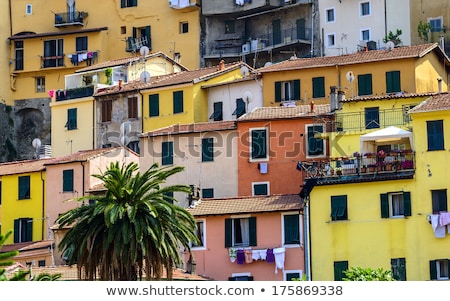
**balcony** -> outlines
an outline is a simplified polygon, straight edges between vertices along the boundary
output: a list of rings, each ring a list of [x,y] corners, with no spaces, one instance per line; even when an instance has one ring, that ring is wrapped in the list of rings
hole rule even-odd
[[[55,21],[54,26],[60,28],[58,27],[78,26],[82,26],[84,25],[83,20],[88,16],[88,12],[75,11],[73,12],[59,13],[55,13]]]
[[[292,27],[281,31],[280,35],[275,35],[272,33],[260,36],[254,37],[247,41],[243,41],[244,34],[230,37],[220,37],[211,42],[206,45],[205,54],[205,58],[212,58],[224,56],[233,57],[238,57],[244,54],[250,54],[261,51],[269,51],[276,48],[280,48],[297,44],[310,44],[311,34],[311,28],[306,28],[300,32],[298,32],[296,27]]]
[[[199,9],[200,7],[199,3],[196,2],[198,1],[190,0],[169,0],[169,7],[173,9],[179,10],[183,10],[187,12],[192,11],[196,9]]]
[[[55,91],[55,97],[56,101],[61,101],[74,99],[93,96],[94,92],[94,85],[90,85],[90,86],[81,87],[70,89],[63,90],[59,90]]]

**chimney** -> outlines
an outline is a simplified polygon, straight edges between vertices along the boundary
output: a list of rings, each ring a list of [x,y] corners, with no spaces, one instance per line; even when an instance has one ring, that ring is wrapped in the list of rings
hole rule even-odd
[[[223,70],[225,68],[225,64],[224,60],[221,60],[219,63],[219,70]]]
[[[342,103],[345,99],[345,91],[339,90],[338,92],[337,101],[337,105],[339,110],[342,109]]]
[[[314,112],[314,101],[311,101],[310,106],[310,111],[311,113]]]
[[[442,91],[442,78],[440,77],[437,78],[438,84],[438,92],[441,93]]]
[[[335,86],[330,86],[330,108],[331,112],[333,112],[338,108],[337,101],[337,87]]]

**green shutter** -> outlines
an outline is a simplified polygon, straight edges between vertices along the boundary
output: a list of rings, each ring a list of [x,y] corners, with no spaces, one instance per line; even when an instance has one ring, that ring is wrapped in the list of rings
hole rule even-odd
[[[317,77],[312,79],[313,87],[313,98],[320,98],[325,97],[325,81],[324,77]]]
[[[183,112],[183,91],[177,91],[173,92],[173,112],[174,114]]]
[[[273,42],[274,45],[279,44],[281,44],[281,21],[280,19],[276,19],[272,21]]]
[[[430,280],[436,280],[437,278],[437,273],[436,260],[432,260],[429,262],[430,266]]]
[[[300,243],[299,238],[300,240],[299,233],[299,215],[297,214],[292,214],[288,215],[284,215],[284,244],[298,244]]]
[[[173,164],[173,142],[163,142],[162,145],[162,165],[169,165]]]
[[[126,6],[126,0],[121,0],[121,8],[125,8]]]
[[[380,198],[381,216],[383,218],[389,218],[389,205],[388,194],[380,194]]]
[[[306,39],[306,22],[305,18],[301,18],[296,20],[297,34],[297,39],[307,40]]]
[[[73,175],[73,169],[69,170],[63,170],[63,190],[64,192],[69,191],[73,191],[73,184],[74,179]]]
[[[21,241],[19,241],[20,235],[19,228],[20,220],[21,219],[18,219],[14,220],[14,243],[17,243]]]
[[[300,100],[300,80],[298,79],[293,81],[293,100]]]
[[[214,138],[203,138],[202,141],[202,162],[209,162],[214,160],[213,140],[213,139]]]
[[[405,192],[403,193],[404,211],[404,216],[411,216],[412,213],[411,208],[411,193],[409,192]]]
[[[149,95],[149,115],[150,117],[159,116],[159,94],[153,94]]]
[[[30,242],[28,241],[32,241],[32,220],[31,218],[26,220],[26,234],[25,241]]]
[[[401,92],[400,75],[400,71],[392,71],[390,72],[386,72],[386,92],[388,93]]]
[[[232,247],[232,219],[225,219],[225,248]]]
[[[371,95],[372,93],[372,75],[370,74],[364,74],[362,75],[358,75],[358,94],[359,96],[366,95]]]
[[[151,32],[151,26],[146,26],[145,29],[145,35],[147,39],[147,45],[146,45],[150,50],[152,49]],[[137,2],[137,0],[134,1]],[[137,4],[134,5],[137,6]]]
[[[337,262],[334,262],[334,281],[342,281],[345,276],[344,273],[344,271],[348,270],[348,262],[346,261],[341,261]]]
[[[67,114],[67,121],[66,126],[68,130],[72,130],[77,128],[77,109],[75,108],[71,108],[73,109],[68,109]]]
[[[257,240],[256,223],[256,217],[250,217],[249,220],[249,245],[252,246],[256,246],[257,244]]]
[[[282,100],[281,85],[283,84],[279,81],[278,81],[274,83],[275,87],[275,102],[281,102]]]
[[[265,129],[261,130],[252,130],[251,133],[251,158],[254,159],[263,159],[267,158],[267,133]]]

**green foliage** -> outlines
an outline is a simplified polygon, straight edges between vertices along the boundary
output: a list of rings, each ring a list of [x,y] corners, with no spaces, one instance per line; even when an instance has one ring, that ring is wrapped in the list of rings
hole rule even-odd
[[[104,72],[106,77],[106,82],[109,86],[110,85],[112,81],[111,77],[112,75],[112,68],[106,68]]]
[[[429,40],[429,33],[431,30],[431,24],[429,23],[423,23],[420,19],[418,26],[417,31],[418,29],[418,34],[419,38],[423,40],[424,42],[428,42]]]
[[[395,281],[395,280],[391,271],[384,270],[383,268],[373,269],[371,268],[353,267],[348,270],[344,272],[344,276],[343,280],[346,281]]]
[[[7,278],[5,267],[12,265],[14,262],[13,258],[20,253],[16,250],[12,251],[11,251],[0,253],[0,281],[7,281],[5,280],[13,281],[26,280],[26,277],[29,273],[29,271],[25,271],[21,270],[17,272],[12,276],[9,278]],[[0,235],[0,250],[7,239],[12,233],[14,231],[10,230],[4,235]]]
[[[40,273],[31,280],[36,281],[55,281],[61,278],[62,276],[62,274],[58,273],[58,274]]]
[[[402,34],[402,30],[398,29],[397,29],[395,34],[391,31],[389,31],[388,35],[383,38],[383,42],[386,43],[389,41],[391,41],[393,42],[395,46],[400,45],[402,42],[400,38],[398,37]]]

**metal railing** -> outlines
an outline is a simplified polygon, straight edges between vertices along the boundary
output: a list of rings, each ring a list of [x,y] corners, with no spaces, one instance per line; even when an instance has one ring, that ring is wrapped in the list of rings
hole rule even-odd
[[[56,101],[61,101],[80,98],[86,97],[93,96],[94,92],[94,86],[92,85],[90,86],[80,87],[72,89],[63,90],[59,90],[55,91],[55,95]]]
[[[59,27],[63,26],[74,25],[82,26],[84,18],[88,15],[86,12],[78,11],[72,11],[74,12],[59,13],[55,13],[55,27]]]

